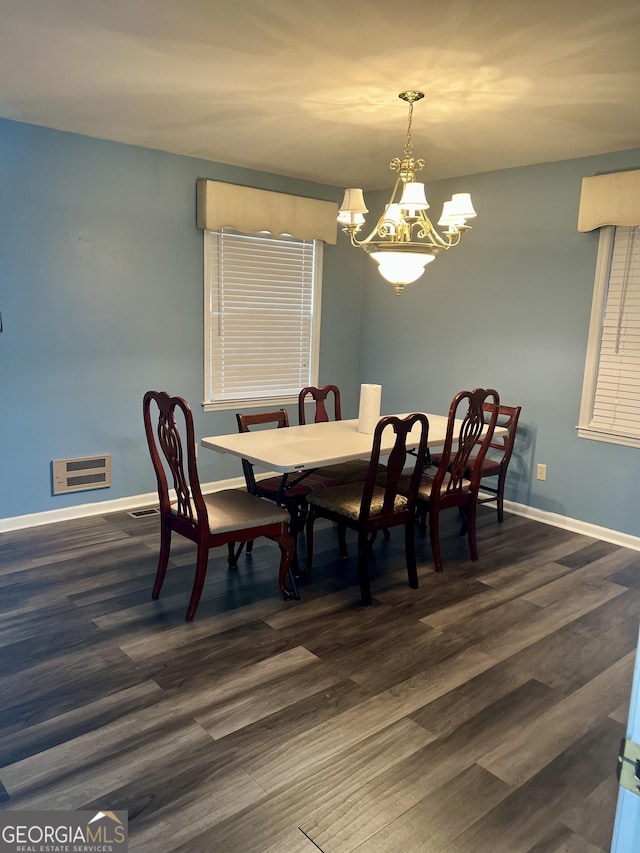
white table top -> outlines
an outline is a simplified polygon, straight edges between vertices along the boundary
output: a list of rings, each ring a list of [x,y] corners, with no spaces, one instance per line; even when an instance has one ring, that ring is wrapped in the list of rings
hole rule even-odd
[[[351,460],[369,458],[373,440],[372,434],[358,432],[358,419],[308,424],[281,429],[267,428],[248,432],[206,437],[200,441],[203,447],[245,458],[256,465],[280,473],[299,471]],[[447,416],[426,413],[429,423],[428,447],[443,445],[446,433]],[[393,445],[393,432],[388,430],[387,441],[382,444],[382,453],[390,451]],[[419,427],[414,428],[415,440],[411,441],[411,433],[407,444],[408,448],[418,447],[419,439]]]

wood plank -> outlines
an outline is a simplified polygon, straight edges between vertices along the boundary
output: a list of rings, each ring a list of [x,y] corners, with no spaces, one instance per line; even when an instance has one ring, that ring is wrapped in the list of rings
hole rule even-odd
[[[617,707],[623,694],[627,694],[631,684],[635,654],[630,652],[625,657],[583,686],[539,716],[536,720],[523,727],[516,735],[498,746],[479,760],[480,765],[513,786],[521,785],[537,773]]]
[[[511,792],[509,787],[476,765],[472,765],[438,789],[429,797],[422,800],[361,844],[357,844],[358,837],[348,830],[343,838],[328,837],[320,833],[312,836],[322,849],[330,853],[348,853],[353,850],[359,853],[437,853],[465,829],[472,825],[505,798]]]
[[[442,853],[495,853],[500,850],[516,853],[527,853],[548,834],[549,827],[561,822],[564,816],[591,794],[610,773],[611,750],[620,733],[620,727],[608,719],[592,728],[526,783],[519,787],[487,814],[445,847]]]
[[[195,836],[183,849],[236,850],[261,850],[281,838],[289,837],[292,827],[301,826],[307,816],[320,807],[336,814],[358,789],[389,767],[393,767],[420,750],[432,738],[425,730],[408,720],[401,720],[344,750],[335,760],[327,760],[322,767],[314,766],[312,770],[299,768],[298,780],[289,779],[280,787],[272,786],[272,793],[254,805],[239,811],[231,817],[216,824],[207,833]]]
[[[404,717],[466,680],[491,666],[494,661],[480,653],[464,653],[456,657],[449,659],[442,665],[431,668],[429,674],[421,673],[363,702],[358,706],[342,713],[311,731],[294,737],[283,747],[267,750],[264,755],[248,763],[247,767],[252,776],[267,790],[273,790],[284,785],[313,768]]]
[[[481,640],[477,647],[496,659],[503,659],[510,656],[549,635],[613,598],[623,593],[625,588],[603,582],[596,584],[582,585],[576,584],[572,595],[549,605],[537,613],[522,618],[518,625],[510,627],[493,637]]]
[[[579,688],[620,659],[636,649],[638,637],[637,600],[635,591],[628,591],[604,604],[514,655],[510,660],[531,674],[537,679],[568,694]]]
[[[219,739],[254,723],[304,699],[332,686],[340,679],[334,668],[322,662],[315,656],[303,649],[307,658],[286,667],[274,667],[279,658],[289,658],[296,649],[268,659],[268,670],[263,677],[256,674],[256,668],[263,666],[263,662],[240,671],[240,677],[234,676],[230,679],[224,679],[216,686],[215,703],[209,706],[206,711],[194,714],[196,720],[214,739]]]
[[[558,824],[536,844],[530,848],[529,853],[605,853],[609,848],[602,848],[590,843],[585,839],[562,824]]]
[[[583,802],[576,806],[563,817],[563,822],[578,835],[597,848],[608,851],[611,845],[612,835],[611,830],[617,805],[618,785],[615,774],[611,774],[586,797]]]
[[[426,799],[430,800],[449,784],[453,784],[471,770],[477,758],[507,738],[527,721],[535,718],[555,698],[549,690],[541,685],[529,683],[474,717],[447,738],[435,741],[401,763],[386,771],[358,791],[358,796],[344,802],[331,810],[321,807],[317,808],[311,820],[302,824],[303,828],[324,850],[342,850],[346,844],[362,843]],[[499,794],[497,801],[510,792],[508,785],[495,783],[490,787]],[[419,807],[414,816],[423,808],[428,810],[429,805]]]

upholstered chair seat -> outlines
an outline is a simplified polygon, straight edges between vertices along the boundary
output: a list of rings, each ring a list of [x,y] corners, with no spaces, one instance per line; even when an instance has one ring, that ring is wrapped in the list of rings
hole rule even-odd
[[[332,512],[337,513],[347,518],[357,521],[360,515],[364,481],[359,483],[345,484],[314,492],[307,497],[308,503]],[[385,489],[379,486],[374,486],[369,513],[370,517],[380,516],[383,509],[385,494]],[[407,498],[399,493],[395,498],[392,512],[399,512],[405,509],[407,505]]]
[[[228,489],[210,493],[203,493],[204,502],[206,507],[208,523],[210,533],[214,535],[253,528],[257,526],[289,522],[289,513],[284,509],[265,499],[257,499],[243,490]],[[178,512],[178,502],[171,503],[172,511]],[[195,505],[192,501],[194,515],[196,510]]]
[[[431,473],[426,472],[423,476],[420,483],[418,491],[418,500],[427,501],[431,498],[434,480],[435,472]],[[450,479],[450,474],[446,473],[440,486],[440,494],[445,495],[449,486]],[[471,488],[471,481],[464,479],[460,485],[460,492],[463,493],[469,492]],[[403,490],[408,488],[408,477],[403,482],[401,487]]]
[[[370,463],[366,460],[354,460],[340,463],[336,463],[326,467],[318,468],[315,473],[334,480],[341,484],[364,482],[368,473]],[[380,473],[384,473],[384,465],[379,464],[378,469]]]

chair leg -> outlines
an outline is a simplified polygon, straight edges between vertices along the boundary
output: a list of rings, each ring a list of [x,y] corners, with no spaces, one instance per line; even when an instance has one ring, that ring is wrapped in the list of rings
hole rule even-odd
[[[161,527],[161,540],[159,557],[156,575],[152,592],[152,599],[158,599],[165,578],[168,565],[172,531],[168,524],[163,520]]]
[[[471,531],[470,512],[470,508],[460,506],[458,509],[461,519],[460,533],[460,537],[466,537],[468,541],[470,552],[471,555],[473,552],[472,540],[474,536]]]
[[[300,503],[290,502],[285,505],[291,515],[291,523],[290,527],[291,533],[295,539],[305,528],[308,515],[308,510],[304,510]]]
[[[296,599],[300,598],[299,594],[293,573],[291,569],[295,552],[295,541],[292,535],[287,532],[275,538],[280,548],[281,556],[279,571],[279,585],[284,600]],[[286,583],[288,577],[290,579],[293,589],[289,589]]]
[[[292,566],[292,576],[301,577],[304,571],[300,569],[297,550],[299,536],[305,529],[310,510],[304,509],[299,503],[289,502],[285,504],[290,514],[291,519],[290,524],[290,530],[294,540],[294,554]]]
[[[416,513],[418,518],[419,524],[419,528],[420,532],[424,534],[426,531],[427,524],[428,504],[423,501],[419,501],[416,508]]]
[[[346,537],[346,525],[342,524],[338,524],[338,536],[339,554],[342,559],[346,559],[348,555]]]
[[[476,534],[476,517],[477,501],[473,500],[467,510],[467,516],[468,538],[470,553],[472,561],[477,561],[478,559],[477,541]]]
[[[498,481],[497,492],[497,497],[496,501],[497,505],[497,513],[498,523],[502,524],[504,520],[503,503],[504,487],[505,489],[506,472],[501,471]]]
[[[443,564],[441,550],[439,531],[439,512],[434,512],[432,511],[428,513],[429,517],[430,542],[434,564],[436,572],[443,572]]]
[[[199,603],[203,588],[207,570],[209,551],[207,544],[199,541],[198,545],[195,578],[190,601],[188,607],[185,621],[190,622],[194,619]]]
[[[405,526],[405,544],[406,560],[409,583],[411,588],[417,589],[419,585],[418,580],[415,544],[415,522],[413,516]]]
[[[294,573],[293,566],[293,561],[287,572],[287,577],[290,582],[294,600],[300,600],[300,595],[295,572]]]
[[[240,556],[244,547],[245,543],[241,542],[236,550],[234,542],[228,542],[228,562],[229,568],[236,568]]]
[[[252,553],[254,541],[250,540],[245,543],[240,543],[236,551],[235,548],[235,543],[229,543],[228,548],[229,553],[228,560],[229,567],[236,567],[238,560],[242,553],[242,552],[246,544],[246,555],[250,556]]]
[[[310,507],[307,514],[305,535],[306,541],[306,563],[303,569],[299,570],[299,574],[301,578],[307,578],[309,575],[312,567],[313,557],[313,543],[314,531],[315,513],[313,507]]]
[[[366,531],[359,531],[358,536],[358,570],[362,601],[364,605],[369,606],[372,604],[372,600],[368,567],[369,550],[368,539]]]
[[[378,531],[374,530],[369,537],[369,545],[371,546],[375,543],[377,536]],[[383,528],[383,536],[386,541],[390,541],[391,537],[390,530],[387,528]]]

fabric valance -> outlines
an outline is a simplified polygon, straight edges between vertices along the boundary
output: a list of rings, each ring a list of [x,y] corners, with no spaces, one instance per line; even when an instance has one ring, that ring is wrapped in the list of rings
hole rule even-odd
[[[640,169],[582,178],[578,224],[578,231],[585,232],[607,225],[616,225],[633,226],[640,225]]]
[[[275,192],[210,180],[200,179],[197,183],[197,227],[204,230],[218,230],[224,227],[232,228],[245,233],[267,231],[275,235],[289,234],[301,240],[319,239],[329,244],[335,244],[337,240],[337,224],[338,204],[333,202]]]

